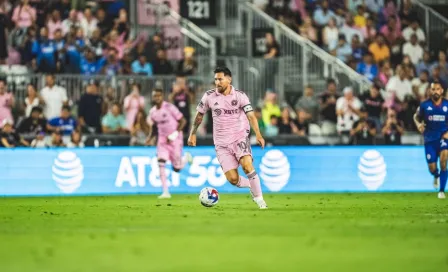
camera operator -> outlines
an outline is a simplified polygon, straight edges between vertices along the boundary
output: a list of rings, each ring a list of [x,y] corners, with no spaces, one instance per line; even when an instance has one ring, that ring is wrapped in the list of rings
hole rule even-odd
[[[401,136],[403,135],[404,131],[404,126],[402,121],[398,120],[397,121],[397,116],[395,111],[391,109],[388,110],[387,118],[384,125],[382,129],[382,133],[384,136],[386,146],[387,145],[401,145]]]
[[[365,106],[361,107],[359,116],[360,118],[359,120],[355,121],[350,132],[351,140],[353,145],[375,145],[376,128],[375,121],[368,119],[368,112]]]

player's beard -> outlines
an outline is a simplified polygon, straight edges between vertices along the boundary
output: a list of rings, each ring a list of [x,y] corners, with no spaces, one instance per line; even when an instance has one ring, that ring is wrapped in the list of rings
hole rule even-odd
[[[439,94],[435,93],[431,95],[432,100],[435,102],[439,101],[441,97]]]
[[[215,87],[217,88],[218,92],[222,94],[223,93],[224,93],[227,88],[228,87],[219,86]]]

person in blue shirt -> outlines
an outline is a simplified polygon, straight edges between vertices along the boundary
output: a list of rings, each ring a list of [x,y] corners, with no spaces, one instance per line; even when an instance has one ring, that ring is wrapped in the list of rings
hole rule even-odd
[[[136,74],[151,76],[153,75],[152,66],[146,59],[146,56],[142,55],[140,55],[137,60],[135,60],[132,64],[132,71],[135,75]]]
[[[333,11],[332,12],[329,8],[329,4],[327,0],[325,0],[321,2],[321,7],[315,10],[313,15],[313,19],[315,22],[319,27],[323,27],[326,26],[331,18],[336,16]]]
[[[54,42],[48,39],[48,30],[45,26],[40,29],[40,38],[33,42],[32,49],[32,53],[36,60],[38,67],[38,71],[46,73],[53,73],[56,71],[57,57],[57,50]]]
[[[96,59],[95,53],[92,49],[92,48],[87,47],[85,51],[85,56],[81,56],[80,68],[81,74],[86,75],[95,75],[99,74],[106,62],[106,60],[104,57],[100,59]]]
[[[369,52],[364,55],[363,59],[364,61],[358,64],[357,67],[357,72],[365,76],[371,81],[378,75],[378,69],[377,65],[373,63],[373,57],[372,53]]]
[[[448,177],[447,169],[448,149],[448,100],[443,98],[443,88],[439,81],[433,81],[430,86],[430,99],[426,100],[421,103],[414,116],[414,121],[420,133],[422,133],[424,137],[424,143],[426,158],[430,172],[434,178],[434,187],[437,187],[438,180],[440,183],[438,198],[442,199],[446,197],[444,193]],[[437,167],[437,162],[440,155],[440,175]]]
[[[61,116],[52,119],[48,121],[47,127],[48,131],[53,131],[62,132],[64,136],[65,135],[71,135],[72,132],[77,129],[77,123],[76,119],[71,116],[70,107],[68,106],[63,106],[61,112]]]

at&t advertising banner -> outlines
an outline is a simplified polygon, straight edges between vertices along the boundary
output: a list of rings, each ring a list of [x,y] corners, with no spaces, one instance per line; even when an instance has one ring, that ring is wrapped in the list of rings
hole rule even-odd
[[[254,148],[254,165],[260,176],[264,192],[356,192],[379,191],[433,191],[432,178],[427,171],[423,147],[277,147],[264,149]],[[85,149],[0,149],[0,196],[26,195],[100,195],[117,194],[160,193],[161,186],[155,148],[89,148]],[[172,172],[170,163],[167,172],[171,193],[198,193],[203,186],[214,186],[222,193],[246,192],[231,185],[227,182],[218,162],[213,147],[199,147],[186,150],[192,153],[194,160],[192,166],[188,165],[179,173]]]

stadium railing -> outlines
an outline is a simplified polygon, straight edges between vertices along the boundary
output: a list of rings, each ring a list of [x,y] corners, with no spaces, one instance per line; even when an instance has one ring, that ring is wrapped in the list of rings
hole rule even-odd
[[[427,38],[426,41],[427,45],[433,52],[437,52],[440,50],[444,50],[446,45],[441,41],[441,37],[444,37],[445,33],[448,29],[448,19],[443,16],[432,8],[417,0],[413,0],[412,2],[416,8],[420,23],[425,32]]]

